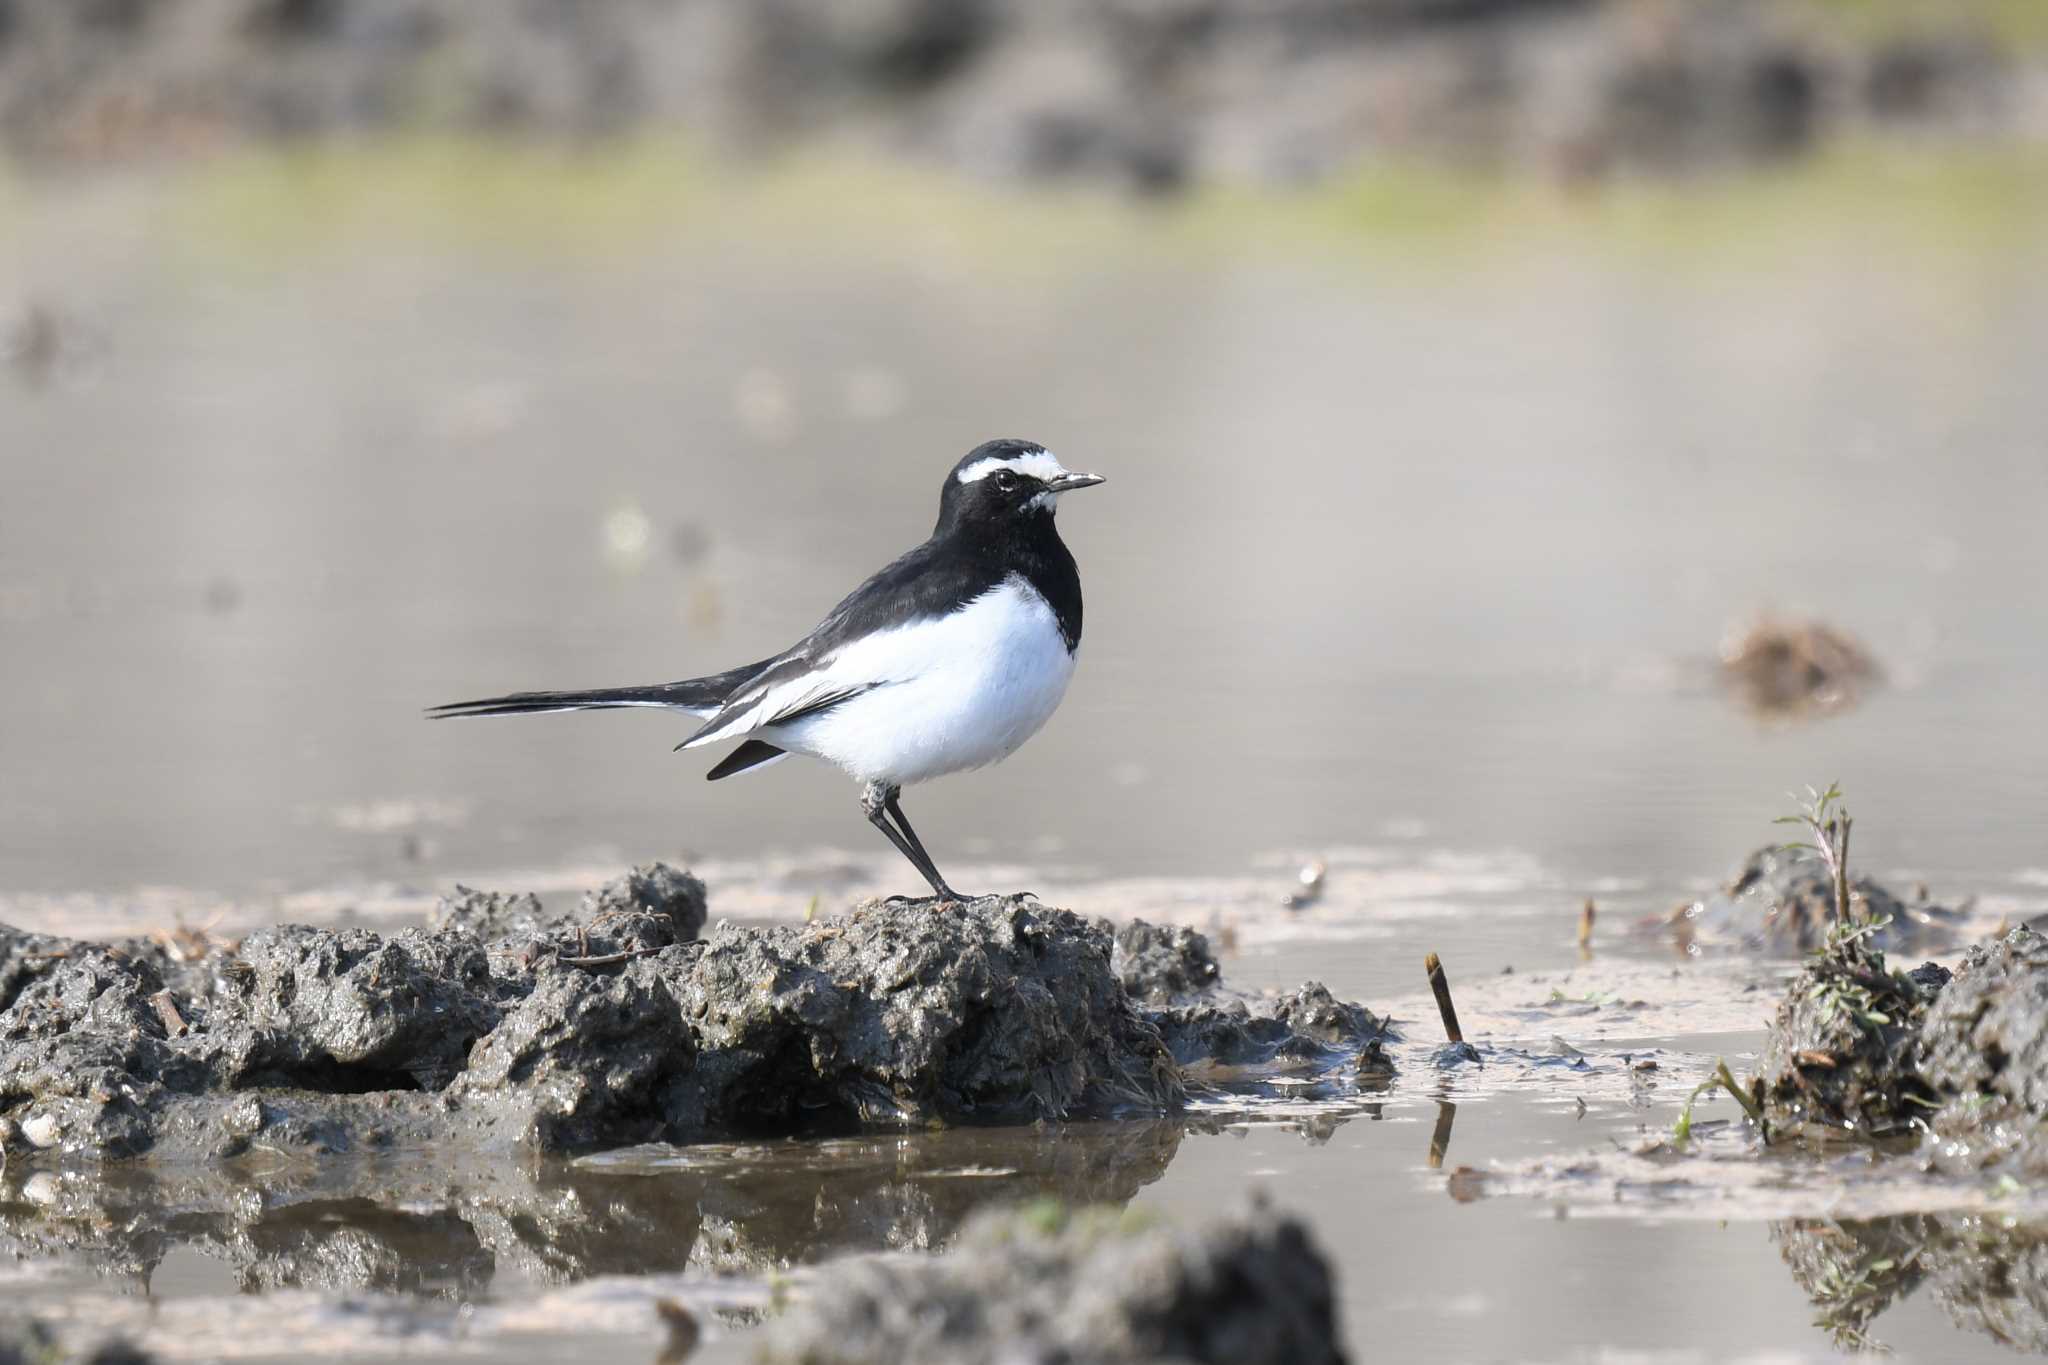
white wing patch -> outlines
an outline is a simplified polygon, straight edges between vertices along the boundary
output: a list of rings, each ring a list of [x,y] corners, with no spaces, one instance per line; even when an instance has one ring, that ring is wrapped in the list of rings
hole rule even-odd
[[[863,781],[884,780],[904,784],[997,761],[1038,730],[1057,707],[1075,666],[1050,608],[1022,577],[1012,576],[954,612],[856,639],[806,673],[742,699],[736,712],[684,746],[692,748],[756,731],[780,747],[826,759]],[[781,718],[833,693],[845,696],[836,705],[786,722]]]
[[[1048,482],[1065,476],[1068,472],[1050,452],[1040,451],[1032,454],[1010,457],[992,457],[979,461],[960,470],[957,476],[958,481],[963,484],[975,482],[1001,469],[1006,469]]]

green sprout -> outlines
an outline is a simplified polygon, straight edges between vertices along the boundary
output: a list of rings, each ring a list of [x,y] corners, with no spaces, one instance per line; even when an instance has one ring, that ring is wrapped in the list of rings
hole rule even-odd
[[[1724,1059],[1717,1059],[1716,1070],[1697,1086],[1688,1097],[1673,1130],[1673,1142],[1678,1145],[1688,1142],[1691,1136],[1694,1106],[1703,1095],[1714,1089],[1722,1089],[1735,1098],[1748,1117],[1762,1132],[1766,1131],[1764,1116],[1755,1099],[1738,1084]]]
[[[1809,787],[1803,807],[1798,813],[1779,817],[1774,823],[1802,825],[1809,833],[1814,842],[1799,841],[1781,845],[1788,851],[1802,850],[1817,852],[1826,864],[1832,880],[1835,915],[1838,924],[1849,924],[1853,919],[1852,899],[1848,869],[1848,854],[1852,819],[1843,801],[1839,782],[1834,782],[1823,792]]]

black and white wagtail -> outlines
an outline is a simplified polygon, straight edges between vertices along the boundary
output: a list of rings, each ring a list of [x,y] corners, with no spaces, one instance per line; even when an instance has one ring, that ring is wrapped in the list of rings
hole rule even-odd
[[[714,781],[802,752],[832,762],[862,783],[861,809],[915,867],[942,901],[967,900],[949,887],[902,812],[899,792],[906,785],[1000,761],[1043,726],[1063,699],[1082,633],[1082,598],[1076,562],[1056,531],[1055,512],[1060,494],[1104,482],[1100,475],[1070,473],[1042,445],[1022,440],[993,440],[959,460],[943,484],[938,521],[930,538],[874,575],[836,606],[810,634],[782,654],[718,674],[666,684],[581,691],[529,692],[433,708],[435,717],[519,714],[620,707],[664,707],[699,716],[705,722],[679,749],[745,739],[706,775]]]

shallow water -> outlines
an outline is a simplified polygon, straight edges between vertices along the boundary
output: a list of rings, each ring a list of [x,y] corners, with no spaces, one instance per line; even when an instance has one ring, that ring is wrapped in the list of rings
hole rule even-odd
[[[1403,1075],[1385,1096],[1217,1098],[1182,1124],[932,1135],[521,1172],[259,1172],[254,1206],[215,1178],[134,1175],[95,1190],[0,1176],[9,1295],[58,1315],[119,1319],[181,1357],[458,1350],[540,1360],[620,1335],[653,1354],[653,1299],[756,1312],[829,1253],[939,1244],[974,1203],[1041,1193],[1125,1200],[1191,1219],[1254,1188],[1303,1211],[1335,1258],[1353,1350],[1398,1359],[1814,1359],[1833,1341],[1780,1254],[1791,1220],[1825,1217],[1853,1182],[1841,1167],[1767,1174],[1731,1193],[1709,1172],[1654,1179],[1615,1152],[1663,1131],[1712,1059],[1753,1054],[1781,967],[1685,961],[1622,931],[1725,876],[1807,781],[1844,781],[1863,868],[1977,903],[1986,924],[2048,904],[2035,778],[2046,765],[2047,483],[2048,232],[1889,220],[1885,195],[1744,217],[1702,187],[1723,237],[1644,232],[1625,206],[1504,205],[1501,225],[1408,235],[1032,204],[920,189],[881,209],[829,176],[688,188],[591,173],[630,225],[587,221],[532,196],[421,204],[344,172],[273,163],[27,187],[0,196],[0,280],[65,320],[59,361],[0,381],[0,920],[83,934],[285,918],[401,923],[451,882],[568,892],[649,857],[694,855],[720,915],[778,917],[909,886],[834,775],[798,763],[708,788],[675,723],[636,713],[429,726],[420,706],[509,688],[658,680],[722,667],[793,640],[844,588],[924,533],[940,471],[983,436],[1025,433],[1112,480],[1062,512],[1088,588],[1088,639],[1072,695],[1050,728],[1008,764],[909,796],[918,826],[958,884],[1025,885],[1082,910],[1188,920],[1236,940],[1225,978],[1254,989],[1313,978],[1404,1021]],[[1863,636],[1890,682],[1856,712],[1802,728],[1759,723],[1721,695],[1711,661],[1723,629],[1763,608],[1818,614]],[[1870,1327],[1908,1359],[1975,1359],[2005,1351],[1920,1287]],[[2035,1227],[2025,1192],[1905,1181],[1860,1190],[1856,1217],[1939,1206]],[[1485,1070],[1438,1074],[1419,962],[1444,953],[1470,1035],[1496,1049]],[[1323,899],[1293,915],[1275,903],[1307,857],[1330,866]],[[1601,901],[1600,955],[1581,966],[1571,936],[1584,895]]]

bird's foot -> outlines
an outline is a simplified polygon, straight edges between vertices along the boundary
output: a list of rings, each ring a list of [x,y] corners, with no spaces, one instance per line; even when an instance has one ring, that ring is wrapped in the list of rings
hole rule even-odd
[[[911,906],[929,906],[933,908],[943,908],[950,905],[964,905],[985,897],[957,893],[949,889],[942,893],[920,896],[891,895],[885,898],[884,904]]]

